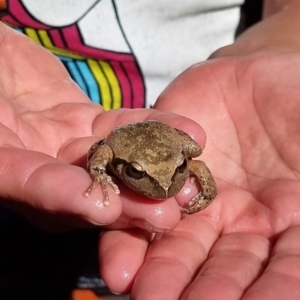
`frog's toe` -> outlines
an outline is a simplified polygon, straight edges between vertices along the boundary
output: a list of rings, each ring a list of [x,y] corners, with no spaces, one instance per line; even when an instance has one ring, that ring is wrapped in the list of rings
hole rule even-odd
[[[180,207],[181,212],[187,214],[193,214],[198,212],[204,209],[211,203],[211,199],[209,199],[205,198],[201,193],[197,195],[193,198],[193,199],[189,201],[186,208],[184,208]]]

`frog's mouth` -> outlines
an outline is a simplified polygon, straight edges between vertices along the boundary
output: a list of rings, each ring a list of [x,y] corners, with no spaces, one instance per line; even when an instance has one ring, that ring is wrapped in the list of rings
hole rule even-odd
[[[163,200],[175,196],[181,189],[185,183],[186,179],[189,175],[187,160],[183,160],[182,164],[174,170],[170,170],[166,168],[161,168],[157,171],[153,172],[154,173],[149,175],[150,171],[147,172],[138,162],[128,162],[122,159],[115,159],[109,167],[108,171],[114,173],[115,176],[121,179],[124,184],[136,192],[145,196],[149,198],[159,200]]]

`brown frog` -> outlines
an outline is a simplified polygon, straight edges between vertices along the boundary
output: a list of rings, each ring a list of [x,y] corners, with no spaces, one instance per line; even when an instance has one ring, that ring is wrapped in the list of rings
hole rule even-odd
[[[217,195],[217,188],[213,177],[210,171],[204,162],[197,160],[192,160],[192,158],[197,157],[202,153],[200,146],[187,134],[179,129],[175,129],[161,122],[153,120],[143,122],[133,123],[115,128],[106,138],[92,145],[88,153],[88,169],[93,179],[93,183],[84,194],[87,198],[93,189],[100,183],[104,193],[104,204],[109,206],[109,198],[106,185],[110,184],[118,195],[120,193],[119,189],[107,172],[113,174],[129,187],[135,191],[151,198],[158,199],[164,199],[169,198],[177,194],[184,185],[186,180],[191,174],[196,177],[200,185],[201,192],[195,196],[188,203],[186,208],[181,208],[182,213],[192,214],[197,212],[208,206]]]

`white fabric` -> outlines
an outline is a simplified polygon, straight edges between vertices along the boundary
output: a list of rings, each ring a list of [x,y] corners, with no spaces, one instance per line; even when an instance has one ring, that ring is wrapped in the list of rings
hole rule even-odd
[[[31,0],[23,0],[26,7],[36,18],[46,24],[53,26],[65,26],[77,22],[84,40],[87,45],[119,52],[133,52],[136,58],[144,77],[146,88],[146,96],[147,106],[153,103],[164,88],[179,74],[191,65],[204,60],[215,50],[225,45],[232,43],[234,39],[234,35],[240,16],[240,6],[244,0],[114,0],[45,0],[41,1]]]

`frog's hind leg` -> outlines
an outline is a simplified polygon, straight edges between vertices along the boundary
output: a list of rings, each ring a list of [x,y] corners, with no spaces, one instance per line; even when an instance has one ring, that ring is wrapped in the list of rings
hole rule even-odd
[[[192,214],[198,212],[202,210],[208,206],[217,195],[217,189],[215,181],[210,171],[206,165],[203,161],[195,160],[190,160],[189,163],[189,170],[197,179],[200,185],[201,191],[200,193],[196,195],[193,199],[189,201],[186,208],[181,208],[181,213]],[[191,179],[194,180],[194,178]]]

